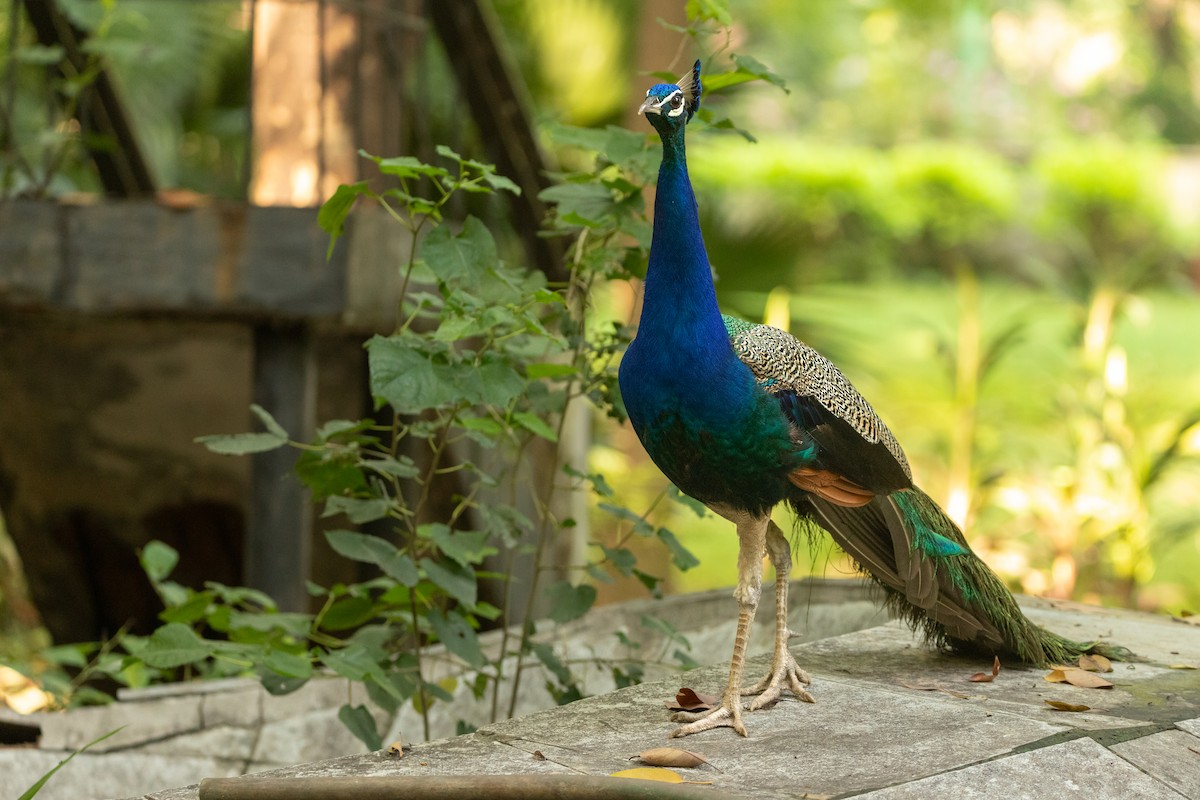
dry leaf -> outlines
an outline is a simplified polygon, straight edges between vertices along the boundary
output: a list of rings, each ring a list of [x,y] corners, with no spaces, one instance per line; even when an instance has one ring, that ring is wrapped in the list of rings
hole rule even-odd
[[[710,763],[702,755],[678,748],[668,747],[657,747],[643,752],[635,756],[631,756],[629,760],[638,759],[649,765],[659,767],[680,767],[691,768]]]
[[[1055,710],[1063,712],[1082,712],[1090,710],[1090,707],[1086,705],[1072,704],[1061,701],[1053,700],[1045,700],[1044,702]]]
[[[545,755],[539,750],[534,750],[531,755],[536,760],[543,761],[547,760]]]
[[[678,691],[674,701],[664,701],[667,708],[672,711],[680,711],[701,712],[710,710],[718,706],[721,700],[719,696],[699,693],[685,686]]]
[[[969,695],[949,689],[945,687],[930,681],[924,681],[916,683],[906,683],[902,682],[898,685],[911,689],[919,691],[940,691],[957,698],[962,699],[969,699]]]
[[[684,783],[683,777],[670,770],[658,767],[642,767],[629,769],[611,773],[610,777],[630,778],[671,783]]]
[[[1173,664],[1169,666],[1170,669],[1181,670],[1195,670],[1200,668],[1195,665],[1187,664]]]
[[[1108,673],[1114,671],[1111,662],[1107,657],[1097,654],[1088,654],[1080,656],[1078,663],[1079,668],[1088,671],[1093,672]]]
[[[976,673],[968,678],[972,682],[992,682],[998,674],[1000,670],[1000,662],[997,655],[995,656],[991,674],[982,672]]]
[[[398,758],[404,757],[404,746],[401,740],[397,740],[390,744],[387,749],[389,754]]]
[[[1106,680],[1095,673],[1086,671],[1075,667],[1056,667],[1043,677],[1047,682],[1065,682],[1078,687],[1103,689],[1112,688],[1114,684]]]

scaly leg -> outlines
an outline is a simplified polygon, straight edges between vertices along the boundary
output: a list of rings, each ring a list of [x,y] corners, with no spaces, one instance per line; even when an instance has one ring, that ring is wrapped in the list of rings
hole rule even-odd
[[[787,645],[788,640],[792,634],[788,627],[788,578],[792,565],[790,547],[785,536],[775,523],[770,521],[766,534],[765,545],[776,574],[775,644],[771,668],[767,675],[753,687],[741,689],[741,695],[759,695],[749,706],[750,711],[761,709],[778,701],[782,690],[786,686],[800,700],[811,703],[816,701],[803,686],[812,682],[810,676],[798,666]]]
[[[738,582],[733,595],[739,606],[739,615],[731,664],[726,687],[719,706],[707,712],[677,712],[672,718],[677,721],[689,723],[674,730],[669,737],[676,738],[719,727],[731,727],[742,736],[748,735],[741,720],[741,681],[750,626],[753,620],[761,594],[762,564],[769,518],[755,518],[747,514],[738,514],[721,508],[720,513],[736,523],[739,542],[738,567]]]

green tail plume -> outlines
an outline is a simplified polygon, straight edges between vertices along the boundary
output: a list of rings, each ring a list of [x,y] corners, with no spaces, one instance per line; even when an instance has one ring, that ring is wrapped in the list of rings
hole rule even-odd
[[[859,508],[841,507],[811,496],[793,504],[801,511],[807,511],[885,592],[888,607],[915,628],[921,627],[927,639],[939,646],[962,650],[1015,656],[1022,661],[1037,665],[1069,662],[1086,653],[1098,653],[1117,660],[1135,659],[1128,649],[1109,644],[1075,642],[1036,625],[1026,617],[1005,585],[977,555],[972,552],[959,527],[919,488],[899,490]]]

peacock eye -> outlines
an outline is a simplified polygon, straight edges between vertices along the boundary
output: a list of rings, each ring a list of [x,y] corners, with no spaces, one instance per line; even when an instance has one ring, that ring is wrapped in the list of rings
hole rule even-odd
[[[679,108],[683,101],[682,95],[676,94],[671,97],[670,105],[671,103],[672,108]]]

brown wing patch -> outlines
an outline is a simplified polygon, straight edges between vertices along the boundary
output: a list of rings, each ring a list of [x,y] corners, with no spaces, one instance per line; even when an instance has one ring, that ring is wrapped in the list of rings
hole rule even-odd
[[[873,492],[858,485],[843,476],[830,471],[801,467],[789,473],[788,478],[795,485],[801,489],[816,495],[836,505],[850,507],[860,507],[870,502],[876,496]]]

